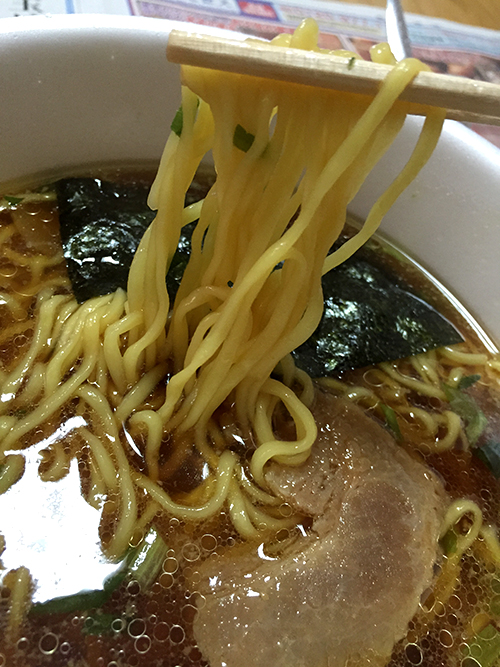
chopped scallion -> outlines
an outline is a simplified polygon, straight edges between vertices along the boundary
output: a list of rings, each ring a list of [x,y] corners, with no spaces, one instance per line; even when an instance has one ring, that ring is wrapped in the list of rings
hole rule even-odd
[[[254,135],[248,132],[239,124],[238,124],[235,129],[233,137],[233,143],[235,147],[244,152],[247,152],[251,147],[255,139]]]
[[[133,578],[138,582],[142,590],[148,590],[155,581],[162,568],[168,547],[159,533],[152,527],[135,555],[128,565],[128,570]]]
[[[181,105],[175,115],[173,120],[171,124],[171,131],[175,133],[176,135],[180,137],[182,132],[183,124],[183,109]]]
[[[478,381],[481,377],[481,375],[477,374],[470,374],[472,375],[468,375],[461,378],[458,384],[458,389],[460,390],[464,390],[470,387]]]
[[[495,595],[490,601],[489,605],[489,609],[491,614],[497,617],[500,617],[500,595]]]
[[[449,529],[445,534],[439,541],[445,555],[449,556],[453,554],[457,551],[457,535],[453,529]]]
[[[100,612],[95,614],[89,614],[85,620],[82,630],[83,635],[97,635],[97,636],[114,633],[113,623],[118,617],[113,614]]]
[[[400,428],[397,419],[395,411],[389,406],[385,404],[381,403],[380,406],[384,414],[386,420],[386,424],[393,433],[397,441],[401,441],[403,440]]]
[[[104,590],[90,590],[80,592],[72,595],[54,598],[40,603],[36,603],[31,607],[29,615],[43,615],[62,614],[93,609],[103,606],[112,593]]]
[[[476,403],[473,398],[466,394],[458,388],[443,384],[443,389],[452,410],[464,420],[466,425],[465,430],[469,443],[474,446],[487,425],[487,419]]]
[[[497,479],[500,478],[500,442],[489,442],[481,447],[477,447],[473,449],[473,454],[483,461]]]
[[[183,125],[183,109],[182,104],[177,111],[171,124],[171,131],[175,133],[176,135],[180,137],[182,133]],[[198,97],[197,102],[197,108],[199,107],[200,101]]]
[[[16,206],[17,205],[23,201],[23,198],[14,196],[4,195],[3,199],[10,205],[12,206]]]

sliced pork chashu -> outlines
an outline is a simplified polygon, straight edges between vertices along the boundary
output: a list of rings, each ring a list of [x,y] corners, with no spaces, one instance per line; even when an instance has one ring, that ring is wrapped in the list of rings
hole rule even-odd
[[[313,517],[312,532],[290,553],[275,560],[261,559],[255,550],[242,555],[231,549],[219,559],[206,562],[201,568],[201,591],[206,598],[194,622],[195,638],[201,651],[212,667],[321,667],[342,667],[361,657],[363,664],[383,664],[395,644],[405,633],[408,623],[416,612],[421,594],[431,584],[434,564],[438,556],[438,535],[445,502],[441,484],[427,468],[398,447],[388,433],[353,404],[318,392],[314,413],[320,433],[308,461],[298,468],[271,465],[265,475],[269,486],[298,510]]]

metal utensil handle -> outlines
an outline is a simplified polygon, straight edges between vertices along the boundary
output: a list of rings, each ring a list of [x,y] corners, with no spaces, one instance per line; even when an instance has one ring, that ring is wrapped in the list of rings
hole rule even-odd
[[[400,0],[387,0],[386,11],[386,24],[387,40],[394,55],[398,61],[412,56],[412,50],[403,10],[401,5]]]

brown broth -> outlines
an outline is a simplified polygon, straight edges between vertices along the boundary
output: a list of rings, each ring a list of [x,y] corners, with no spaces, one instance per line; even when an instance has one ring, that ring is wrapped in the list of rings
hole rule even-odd
[[[88,665],[92,667],[206,666],[193,638],[192,621],[203,598],[196,589],[198,565],[208,558],[214,558],[241,543],[225,513],[203,524],[188,524],[160,514],[152,522],[169,547],[161,571],[149,590],[144,590],[131,576],[123,580],[100,610],[27,616],[15,642],[9,645],[5,640],[10,592],[6,584],[0,588],[0,667],[59,666]],[[500,631],[500,565],[470,549],[463,556],[461,580],[440,609],[428,590],[422,597],[421,608],[409,626],[407,636],[395,646],[389,667],[457,667],[464,658],[463,667],[478,667],[473,656],[466,657],[472,637],[487,623]],[[55,285],[57,293],[66,294],[70,289],[58,240],[57,208],[49,202],[25,209],[44,230],[44,246],[30,246],[29,235],[17,231],[1,242],[0,261],[0,289],[15,297],[20,305],[16,316],[0,304],[0,364],[3,371],[9,371],[28,348],[34,332],[36,295],[46,285]],[[414,422],[401,423],[405,449],[422,458],[441,478],[451,498],[468,497],[479,505],[486,520],[496,528],[500,506],[499,482],[477,457],[459,443],[453,451],[426,453],[420,440],[422,432]],[[489,353],[482,341],[484,337],[416,266],[395,256],[382,241],[373,241],[368,252],[376,254],[387,269],[396,272],[419,292],[425,291],[428,301],[449,318],[467,339],[464,349]],[[168,440],[163,444],[161,483],[179,502],[196,492],[203,475],[202,465],[193,450],[180,461],[172,462]],[[61,486],[61,482],[42,482],[35,470],[45,471],[35,456],[31,463],[27,498],[53,498],[52,515],[72,517],[74,509],[61,495],[43,495],[42,489]],[[500,438],[500,394],[498,384],[480,384],[471,391],[491,421],[488,439]],[[63,444],[78,462],[72,481],[76,495],[85,494],[89,476],[88,451],[71,428]],[[45,430],[28,433],[24,444],[47,451],[45,443],[58,428],[78,416],[72,403],[46,422]],[[385,401],[383,390],[373,380],[373,368],[342,373],[337,377],[345,384],[375,391]],[[112,532],[117,510],[111,497],[102,502],[105,519],[99,529],[102,541]],[[134,432],[136,452],[123,442],[132,466],[144,471],[143,434]],[[50,259],[36,276],[29,264],[16,263],[16,257],[36,256]],[[443,407],[410,393],[407,399],[416,406],[435,411]],[[96,533],[81,537],[94,543],[94,558],[101,563],[106,575],[110,568],[96,548]],[[0,236],[11,224],[10,211],[0,212]],[[222,407],[217,418],[225,423],[232,418],[232,405]],[[0,501],[0,514],[17,486],[22,487],[24,477]],[[274,536],[274,546],[281,544],[293,538],[293,533]],[[374,418],[384,423],[379,410],[367,407]],[[400,368],[412,374],[408,361],[401,360]],[[11,546],[7,537],[4,567],[9,567],[7,556]],[[105,629],[99,633],[95,624],[105,620]],[[65,545],[61,543],[59,557],[63,563]],[[75,581],[72,592],[79,591],[80,581]],[[250,448],[251,436],[246,433],[244,440]],[[33,600],[42,601],[37,588]],[[154,405],[155,396],[148,399]]]

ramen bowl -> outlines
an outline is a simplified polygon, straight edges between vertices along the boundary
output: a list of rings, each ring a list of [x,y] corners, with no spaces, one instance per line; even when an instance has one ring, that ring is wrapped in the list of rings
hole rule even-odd
[[[4,94],[0,112],[0,182],[3,192],[16,195],[28,183],[44,181],[56,176],[84,172],[107,165],[157,165],[180,99],[179,68],[166,60],[166,47],[170,31],[175,28],[229,36],[223,31],[166,21],[139,18],[92,16],[49,16],[0,20],[0,83]],[[416,180],[399,199],[383,221],[382,232],[415,259],[457,298],[495,340],[500,340],[500,265],[498,261],[500,194],[500,151],[459,123],[447,122],[436,151]],[[393,146],[377,166],[351,204],[351,213],[364,219],[374,202],[404,165],[418,136],[422,120],[410,117]],[[89,562],[102,556],[94,538],[95,556],[86,555],[85,568],[76,563],[77,591],[97,585],[87,578]],[[76,545],[83,528],[83,512],[64,529]],[[49,632],[42,647],[48,656],[56,650],[54,635]],[[55,579],[60,580],[53,562],[46,561],[40,567],[53,568]],[[27,462],[36,478],[36,460]],[[44,512],[46,499],[34,500]],[[113,566],[102,557],[100,563],[112,570]],[[57,591],[57,596],[68,595],[68,591]],[[130,639],[141,639],[129,631]],[[25,516],[31,513],[27,502]],[[96,575],[102,583],[102,571]]]

